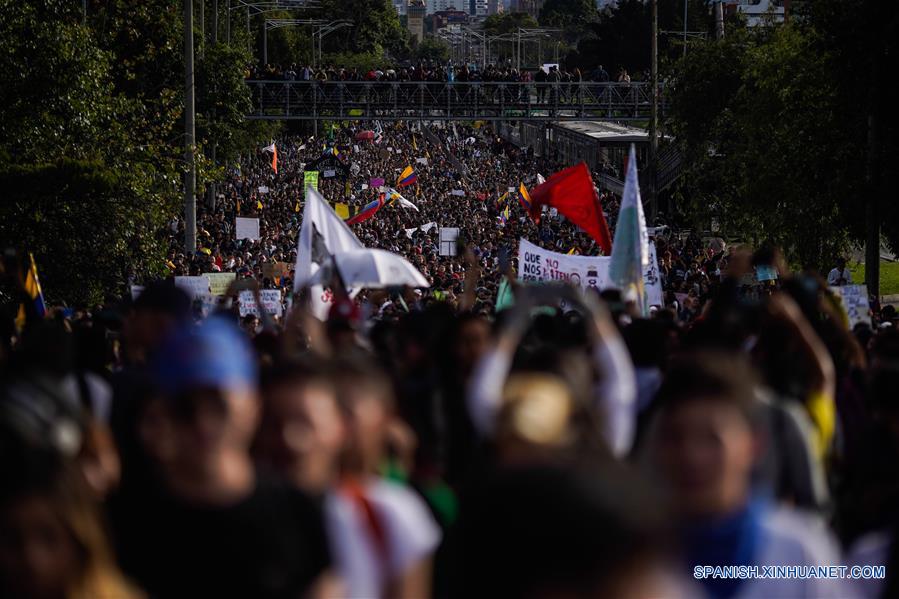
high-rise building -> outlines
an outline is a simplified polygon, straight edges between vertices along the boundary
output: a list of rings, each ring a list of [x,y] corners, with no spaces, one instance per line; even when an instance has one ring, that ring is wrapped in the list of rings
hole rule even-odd
[[[409,0],[407,7],[407,28],[411,36],[415,38],[419,42],[423,41],[425,30],[425,19],[427,8],[423,0]]]
[[[470,0],[426,0],[427,14],[429,15],[437,12],[451,10],[462,10],[468,13]]]
[[[397,12],[398,15],[406,15],[407,11],[408,0],[392,0],[393,6]]]
[[[487,15],[492,15],[497,14],[503,12],[504,5],[502,0],[487,0]]]

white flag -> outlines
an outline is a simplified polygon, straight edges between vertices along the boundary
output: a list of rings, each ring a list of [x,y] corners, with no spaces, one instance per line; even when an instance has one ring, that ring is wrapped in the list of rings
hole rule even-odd
[[[389,187],[386,188],[388,197],[388,201],[392,200],[396,200],[403,208],[412,209],[416,211],[420,211],[415,204],[405,198],[398,192],[394,189]]]
[[[294,281],[294,292],[308,284],[315,273],[330,260],[331,255],[337,252],[365,248],[344,222],[314,188],[306,186],[306,204],[299,239]],[[314,315],[320,319],[326,318],[331,303],[330,294],[326,293],[321,285],[313,285],[311,289],[312,309]],[[347,290],[352,297],[353,291]]]
[[[610,271],[610,281],[623,292],[626,301],[636,301],[642,313],[648,316],[648,308],[644,283],[644,271],[649,264],[649,254],[648,237],[639,186],[635,149],[632,143],[630,150],[625,183],[612,249]]]
[[[273,141],[270,145],[263,148],[262,151],[267,152],[274,153],[276,150],[275,144]]]

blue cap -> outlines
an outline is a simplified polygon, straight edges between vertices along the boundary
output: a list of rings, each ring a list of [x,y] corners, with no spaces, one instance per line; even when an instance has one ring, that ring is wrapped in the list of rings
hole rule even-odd
[[[257,380],[257,367],[256,356],[245,334],[224,318],[212,316],[199,326],[178,327],[160,346],[151,365],[151,371],[161,390],[167,394],[174,395],[189,389],[199,387],[225,389],[244,387],[256,388]]]

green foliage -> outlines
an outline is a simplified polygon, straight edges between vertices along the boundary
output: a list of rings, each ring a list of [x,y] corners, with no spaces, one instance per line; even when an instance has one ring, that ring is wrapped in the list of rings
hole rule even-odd
[[[0,187],[5,191],[0,207],[0,237],[7,243],[33,251],[38,264],[44,293],[52,301],[65,301],[75,304],[97,304],[103,302],[109,294],[124,291],[129,275],[158,273],[162,263],[153,258],[165,251],[156,232],[164,226],[168,212],[164,195],[147,189],[134,190],[135,178],[112,169],[102,163],[62,159],[54,163],[35,166],[11,166],[0,172]],[[136,196],[141,202],[139,209],[135,209]]]
[[[326,54],[323,59],[324,65],[331,65],[343,67],[349,69],[356,69],[363,74],[375,68],[387,68],[391,63],[382,54],[372,53],[362,53],[340,52],[341,53]]]
[[[208,148],[213,142],[217,143],[217,155],[226,161],[232,159],[255,141],[244,117],[252,110],[251,91],[245,83],[243,73],[238,67],[248,60],[247,52],[241,48],[220,44],[206,46],[202,58],[196,62],[196,84],[198,92],[195,105],[197,118],[196,124],[197,142],[202,148]]]
[[[401,25],[398,15],[389,0],[322,0],[320,7],[303,13],[331,20],[346,19],[354,22],[353,26],[335,32],[323,40],[323,53],[350,52],[348,53],[369,53],[377,55],[388,55],[396,58],[408,56],[410,51],[409,36],[407,30]]]
[[[499,35],[516,32],[518,27],[527,28],[535,28],[539,26],[538,22],[529,14],[521,12],[504,12],[489,16],[484,20],[483,27],[485,34],[490,35]]]
[[[445,40],[432,36],[426,36],[416,49],[416,58],[420,60],[426,60],[444,63],[449,60],[451,49],[449,45]]]
[[[808,12],[787,25],[751,29],[731,27],[724,39],[691,45],[686,60],[679,62],[670,79],[671,131],[684,152],[687,167],[681,194],[681,210],[703,228],[714,215],[730,237],[760,241],[767,238],[782,246],[793,264],[824,269],[852,241],[864,241],[866,202],[888,190],[888,159],[896,150],[897,118],[894,109],[896,94],[877,74],[896,71],[896,7],[862,1],[822,0],[807,4]],[[899,208],[881,200],[881,221],[887,238],[894,248],[899,237]],[[868,131],[870,114],[877,115],[880,161],[869,162]],[[882,187],[868,185],[864,177],[870,165]]]
[[[682,209],[699,221],[716,216],[728,236],[758,241],[766,238],[781,246],[795,265],[823,268],[847,248],[848,233],[840,207],[845,197],[854,195],[859,179],[842,168],[853,149],[842,142],[840,118],[834,113],[835,86],[827,74],[826,55],[815,51],[810,36],[795,27],[785,26],[773,30],[733,31],[724,40],[693,49],[677,75],[672,98],[674,105],[673,129],[687,156],[688,184]]]
[[[598,13],[598,18],[587,24],[585,34],[580,38],[576,51],[570,53],[566,59],[566,64],[588,71],[601,64],[614,76],[622,66],[634,76],[650,68],[650,53],[651,21],[648,3],[643,0],[620,0],[617,4]],[[659,31],[684,31],[684,18],[683,14],[684,0],[658,0]],[[687,29],[692,32],[709,32],[711,26],[706,0],[688,0]],[[660,62],[670,59],[680,58],[683,50],[682,36],[661,34],[658,39]]]
[[[595,0],[546,0],[540,11],[539,18],[540,25],[546,27],[560,28],[568,30],[582,32],[588,24],[596,19],[598,15]]]

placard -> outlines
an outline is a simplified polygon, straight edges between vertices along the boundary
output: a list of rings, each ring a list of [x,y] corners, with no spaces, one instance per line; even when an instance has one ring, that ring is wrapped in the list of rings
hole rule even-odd
[[[131,285],[131,293],[132,301],[136,301],[140,295],[144,290],[144,286],[136,285]]]
[[[459,228],[440,228],[438,237],[439,239],[439,256],[457,256],[457,240],[459,236]]]
[[[174,278],[175,286],[183,290],[193,299],[209,294],[209,282],[207,278],[202,276],[177,276]]]
[[[259,186],[258,189],[258,193],[262,194],[266,194],[269,193],[269,188],[266,186]]]
[[[259,292],[261,304],[266,313],[276,316],[283,316],[283,307],[281,301],[281,290],[264,289]],[[242,290],[239,295],[239,315],[242,317],[251,314],[259,315],[260,313],[253,292],[249,290]]]
[[[332,169],[328,169],[330,170],[324,170],[322,174],[324,178],[331,178],[335,176],[336,175],[336,171]]]
[[[259,218],[241,217],[236,217],[235,230],[235,239],[241,239],[260,240],[259,222]]]
[[[304,190],[310,186],[317,191],[319,190],[319,175],[318,171],[304,171]]]
[[[236,278],[236,273],[230,272],[210,272],[203,275],[208,281],[210,293],[213,297],[218,297],[224,295],[230,285]]]
[[[849,328],[852,329],[858,324],[863,324],[872,325],[870,314],[870,308],[867,289],[867,285],[846,285],[829,287],[831,291],[839,301],[848,318]]]
[[[464,190],[460,189],[453,189],[450,193],[450,195],[462,197],[466,196]]]

